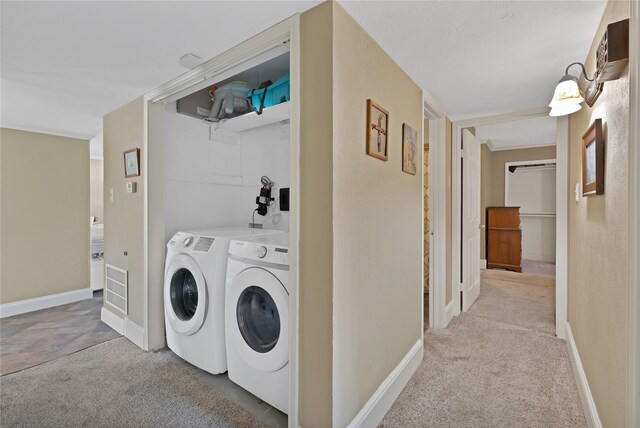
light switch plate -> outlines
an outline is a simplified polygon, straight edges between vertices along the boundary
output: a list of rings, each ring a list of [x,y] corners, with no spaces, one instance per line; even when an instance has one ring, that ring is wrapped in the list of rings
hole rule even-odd
[[[112,188],[111,187],[109,192],[110,202],[114,202],[114,189]]]
[[[580,182],[577,182],[575,188],[575,198],[576,202],[579,202],[580,198],[581,190],[580,186]]]
[[[126,182],[126,193],[136,193],[137,189],[137,183],[135,182]]]

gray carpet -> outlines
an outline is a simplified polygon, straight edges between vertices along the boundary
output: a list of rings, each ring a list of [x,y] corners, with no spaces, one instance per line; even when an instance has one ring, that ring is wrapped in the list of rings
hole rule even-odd
[[[385,427],[587,427],[585,421],[565,342],[554,336],[554,300],[555,286],[552,278],[498,271],[483,271],[481,295],[469,311],[455,318],[447,329],[430,330],[425,333],[425,355],[421,365],[381,423]]]
[[[542,262],[538,261],[528,260],[523,259],[521,262],[522,273],[526,273],[544,276],[555,277],[556,273],[555,271],[556,269],[555,263]]]
[[[164,427],[261,427],[266,426],[251,414],[194,376],[168,352],[144,353],[127,339],[119,338],[53,361],[0,378],[0,423],[1,427]]]

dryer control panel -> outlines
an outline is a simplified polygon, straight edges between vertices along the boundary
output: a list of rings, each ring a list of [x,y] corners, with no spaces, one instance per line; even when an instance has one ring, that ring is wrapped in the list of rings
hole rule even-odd
[[[271,263],[289,266],[289,250],[288,246],[274,244],[263,242],[232,241],[229,248],[229,254],[233,256],[265,263]]]

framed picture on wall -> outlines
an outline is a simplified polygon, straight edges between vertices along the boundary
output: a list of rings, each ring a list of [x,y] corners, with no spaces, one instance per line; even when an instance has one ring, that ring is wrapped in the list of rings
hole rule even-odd
[[[140,162],[140,148],[134,148],[124,152],[125,178],[134,177],[140,175],[140,170],[139,166]]]
[[[582,139],[582,166],[583,196],[599,195],[604,194],[604,143],[602,133],[602,119],[596,119],[583,136]]]
[[[389,112],[383,108],[370,98],[367,102],[367,121],[366,144],[366,154],[375,157],[384,161],[388,161],[388,149],[387,145]]]
[[[402,170],[407,173],[415,175],[417,170],[416,166],[417,146],[417,131],[408,125],[409,124],[403,123],[403,155]]]

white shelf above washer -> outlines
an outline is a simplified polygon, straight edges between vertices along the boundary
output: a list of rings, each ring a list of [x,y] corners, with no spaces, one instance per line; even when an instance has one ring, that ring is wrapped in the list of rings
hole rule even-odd
[[[255,112],[251,112],[243,115],[228,119],[224,119],[217,123],[211,123],[212,131],[221,130],[228,131],[236,133],[263,126],[290,119],[290,100],[264,109],[260,116]]]

